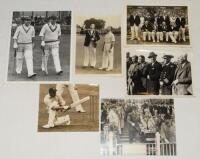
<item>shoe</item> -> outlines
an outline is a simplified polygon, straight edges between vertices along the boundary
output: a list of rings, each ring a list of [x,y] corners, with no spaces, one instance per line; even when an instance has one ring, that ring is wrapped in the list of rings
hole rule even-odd
[[[46,129],[53,128],[55,126],[51,126],[47,124],[48,125],[41,126]]]
[[[94,69],[96,67],[94,66],[89,66]]]
[[[66,125],[70,125],[71,121],[70,120],[66,122]]]
[[[108,69],[110,68],[106,69],[106,71],[112,71],[112,69]]]
[[[60,75],[64,72],[62,70],[60,71],[55,74]]]
[[[76,112],[81,113],[86,113],[86,111],[84,110],[79,110]]]
[[[104,70],[106,68],[101,67],[97,69],[101,70]]]
[[[82,66],[82,68],[87,68],[89,66]]]
[[[28,76],[28,78],[32,78],[36,76],[38,74],[34,73],[33,74]]]

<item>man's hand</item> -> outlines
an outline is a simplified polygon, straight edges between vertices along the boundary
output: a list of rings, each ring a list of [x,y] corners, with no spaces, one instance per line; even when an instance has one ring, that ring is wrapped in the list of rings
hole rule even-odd
[[[173,80],[173,84],[176,85],[177,85],[179,81],[178,80],[177,78],[174,82]]]
[[[44,47],[45,46],[45,42],[43,40],[41,43],[41,47]]]
[[[151,76],[147,75],[147,79],[150,79],[150,77]]]
[[[135,123],[131,123],[132,126],[135,126]]]
[[[164,82],[163,84],[163,81],[160,81],[160,86],[163,86]]]
[[[14,42],[13,47],[15,49],[19,48],[18,47],[18,46],[17,42]]]

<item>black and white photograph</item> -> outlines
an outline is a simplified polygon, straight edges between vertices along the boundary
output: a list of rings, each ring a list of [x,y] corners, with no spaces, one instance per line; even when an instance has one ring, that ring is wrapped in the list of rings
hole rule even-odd
[[[101,155],[134,155],[157,156],[177,156],[176,139],[176,127],[175,120],[174,99],[102,99],[101,102]]]
[[[71,11],[16,11],[18,12],[13,12],[11,32],[10,45],[10,49],[8,66],[7,79],[9,81],[69,81],[70,77],[70,56],[71,34]]]
[[[99,86],[94,84],[83,84],[61,83],[56,84],[40,84],[39,107],[38,131],[39,132],[76,132],[95,131],[99,131]]]
[[[126,9],[126,14],[127,18],[126,25],[126,44],[129,45],[137,44],[152,45],[190,45],[190,38],[188,14],[188,7],[186,6],[134,6],[128,5]]]
[[[138,50],[130,51],[126,52],[126,85],[128,95],[161,95],[186,96],[193,95],[192,78],[192,57],[191,55],[192,53],[190,49],[180,49],[176,50],[176,49],[171,50],[167,49],[165,50]]]
[[[75,73],[78,74],[121,74],[121,21],[120,16],[101,16],[97,17],[97,16],[93,17],[87,16],[80,16],[76,18],[76,60]]]

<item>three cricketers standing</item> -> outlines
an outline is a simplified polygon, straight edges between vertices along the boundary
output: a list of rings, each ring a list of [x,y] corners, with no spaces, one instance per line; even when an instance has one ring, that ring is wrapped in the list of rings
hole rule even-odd
[[[34,73],[33,68],[33,50],[34,46],[35,30],[33,26],[31,24],[31,19],[29,18],[22,18],[23,24],[18,26],[14,34],[13,39],[14,40],[13,47],[15,49],[16,55],[16,70],[17,75],[21,75],[23,63],[23,58],[25,58],[28,74],[28,78],[31,78],[37,75]],[[39,36],[40,36],[42,41],[41,43],[41,47],[43,51],[42,56],[42,62],[41,67],[43,72],[44,71],[47,76],[48,74],[48,60],[49,54],[52,54],[55,70],[57,75],[59,75],[63,73],[60,62],[59,52],[59,48],[61,33],[61,29],[60,25],[56,23],[57,19],[54,15],[48,18],[48,23],[43,26],[40,32]]]

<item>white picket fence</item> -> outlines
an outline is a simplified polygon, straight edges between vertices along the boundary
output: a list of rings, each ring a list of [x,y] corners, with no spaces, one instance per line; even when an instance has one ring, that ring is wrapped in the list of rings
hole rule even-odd
[[[130,148],[131,147],[141,145],[142,145],[141,155],[156,156],[174,156],[177,154],[176,143],[161,143],[160,140],[160,134],[157,132],[155,136],[155,142],[151,143],[146,143],[136,144],[138,143],[132,144],[128,144]],[[120,155],[127,154],[127,153],[124,147],[126,146],[123,144],[118,144],[117,142],[117,138],[113,132],[109,132],[109,129],[106,125],[104,128],[103,135],[102,133],[105,142],[102,144],[101,149],[101,154],[106,155]]]

